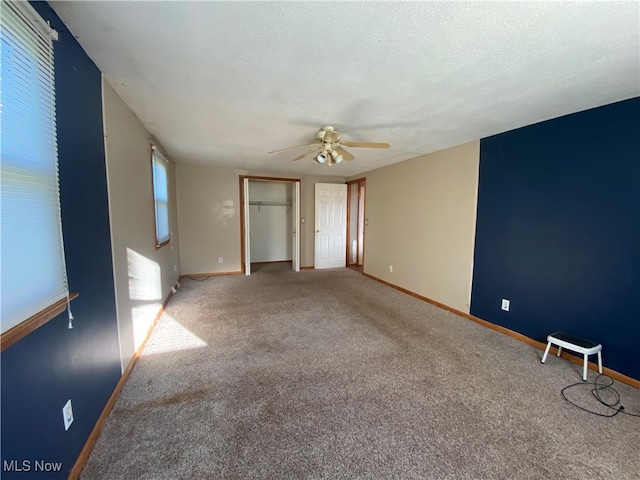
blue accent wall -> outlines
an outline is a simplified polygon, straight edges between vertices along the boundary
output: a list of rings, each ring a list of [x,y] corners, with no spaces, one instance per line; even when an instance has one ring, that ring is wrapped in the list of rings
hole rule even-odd
[[[30,461],[30,473],[2,472],[2,479],[19,478],[66,478],[121,375],[111,250],[103,132],[101,74],[60,20],[46,3],[34,1],[33,6],[60,34],[59,42],[54,42],[58,140],[63,231],[70,289],[81,294],[72,304],[75,320],[73,329],[68,330],[66,313],[60,315],[3,352],[1,358],[1,379],[2,461]],[[59,474],[35,471],[35,460],[64,463]],[[62,408],[68,399],[72,400],[74,421],[69,430],[64,430]]]
[[[548,333],[564,331],[602,343],[604,366],[640,380],[640,359],[638,353],[640,334],[640,97],[551,120],[481,140],[478,203],[471,309],[471,314],[545,343]],[[511,300],[510,312],[500,311],[502,297]]]

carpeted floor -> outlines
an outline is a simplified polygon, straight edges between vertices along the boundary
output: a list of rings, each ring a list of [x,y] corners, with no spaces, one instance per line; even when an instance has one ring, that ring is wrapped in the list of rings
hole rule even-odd
[[[84,469],[82,479],[355,479],[640,479],[640,419],[622,415],[608,419],[585,413],[563,401],[561,387],[580,381],[580,366],[552,356],[542,366],[540,350],[378,283],[349,269],[293,271],[286,265],[261,266],[252,276],[215,277],[202,281],[185,279],[179,292],[174,295],[121,394]],[[616,382],[627,411],[640,412],[640,391]],[[595,409],[589,388],[570,392],[573,399]]]

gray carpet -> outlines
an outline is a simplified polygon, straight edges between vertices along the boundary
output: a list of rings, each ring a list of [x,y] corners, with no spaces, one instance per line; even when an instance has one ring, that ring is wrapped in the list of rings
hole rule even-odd
[[[203,281],[185,279],[179,292],[174,295],[115,406],[81,476],[85,479],[288,479],[292,478],[381,479],[640,479],[640,419],[622,415],[609,419],[590,415],[566,403],[559,394],[562,387],[581,380],[580,366],[552,356],[542,366],[541,351],[364,277],[349,269],[292,272],[287,265],[263,265],[251,276],[214,277]],[[640,391],[616,382],[627,411],[640,411]],[[597,408],[588,389],[571,392],[572,398],[591,408]]]

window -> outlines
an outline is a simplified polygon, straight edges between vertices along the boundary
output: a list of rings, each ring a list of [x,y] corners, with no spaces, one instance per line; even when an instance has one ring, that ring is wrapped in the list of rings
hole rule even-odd
[[[27,2],[2,1],[0,21],[0,57],[1,71],[0,94],[0,133],[2,140],[0,150],[1,284],[0,319],[4,349],[6,332],[23,323],[31,323],[28,333],[61,312],[69,298],[64,257],[59,193],[55,103],[53,40],[57,35]],[[53,315],[41,321],[43,310]],[[38,317],[38,326],[29,322]],[[56,304],[63,306],[53,312]]]
[[[167,170],[168,165],[166,159],[155,146],[152,146],[152,165],[153,187],[155,214],[155,224],[156,248],[160,248],[170,242],[171,236],[170,230],[169,207],[168,175]]]

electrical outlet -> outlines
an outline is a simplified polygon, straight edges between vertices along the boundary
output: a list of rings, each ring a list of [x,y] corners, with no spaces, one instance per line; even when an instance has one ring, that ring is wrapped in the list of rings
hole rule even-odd
[[[71,399],[69,399],[62,409],[65,431],[67,431],[73,422],[74,418],[73,417],[73,413],[72,408]]]
[[[389,272],[392,273],[393,271],[393,266],[391,265],[389,265]]]
[[[501,309],[505,311],[509,311],[510,307],[510,300],[506,299],[502,299],[501,304]]]
[[[222,264],[223,262],[223,257],[218,257],[218,263]]]
[[[174,272],[177,272],[177,266],[178,265],[174,264]]]

